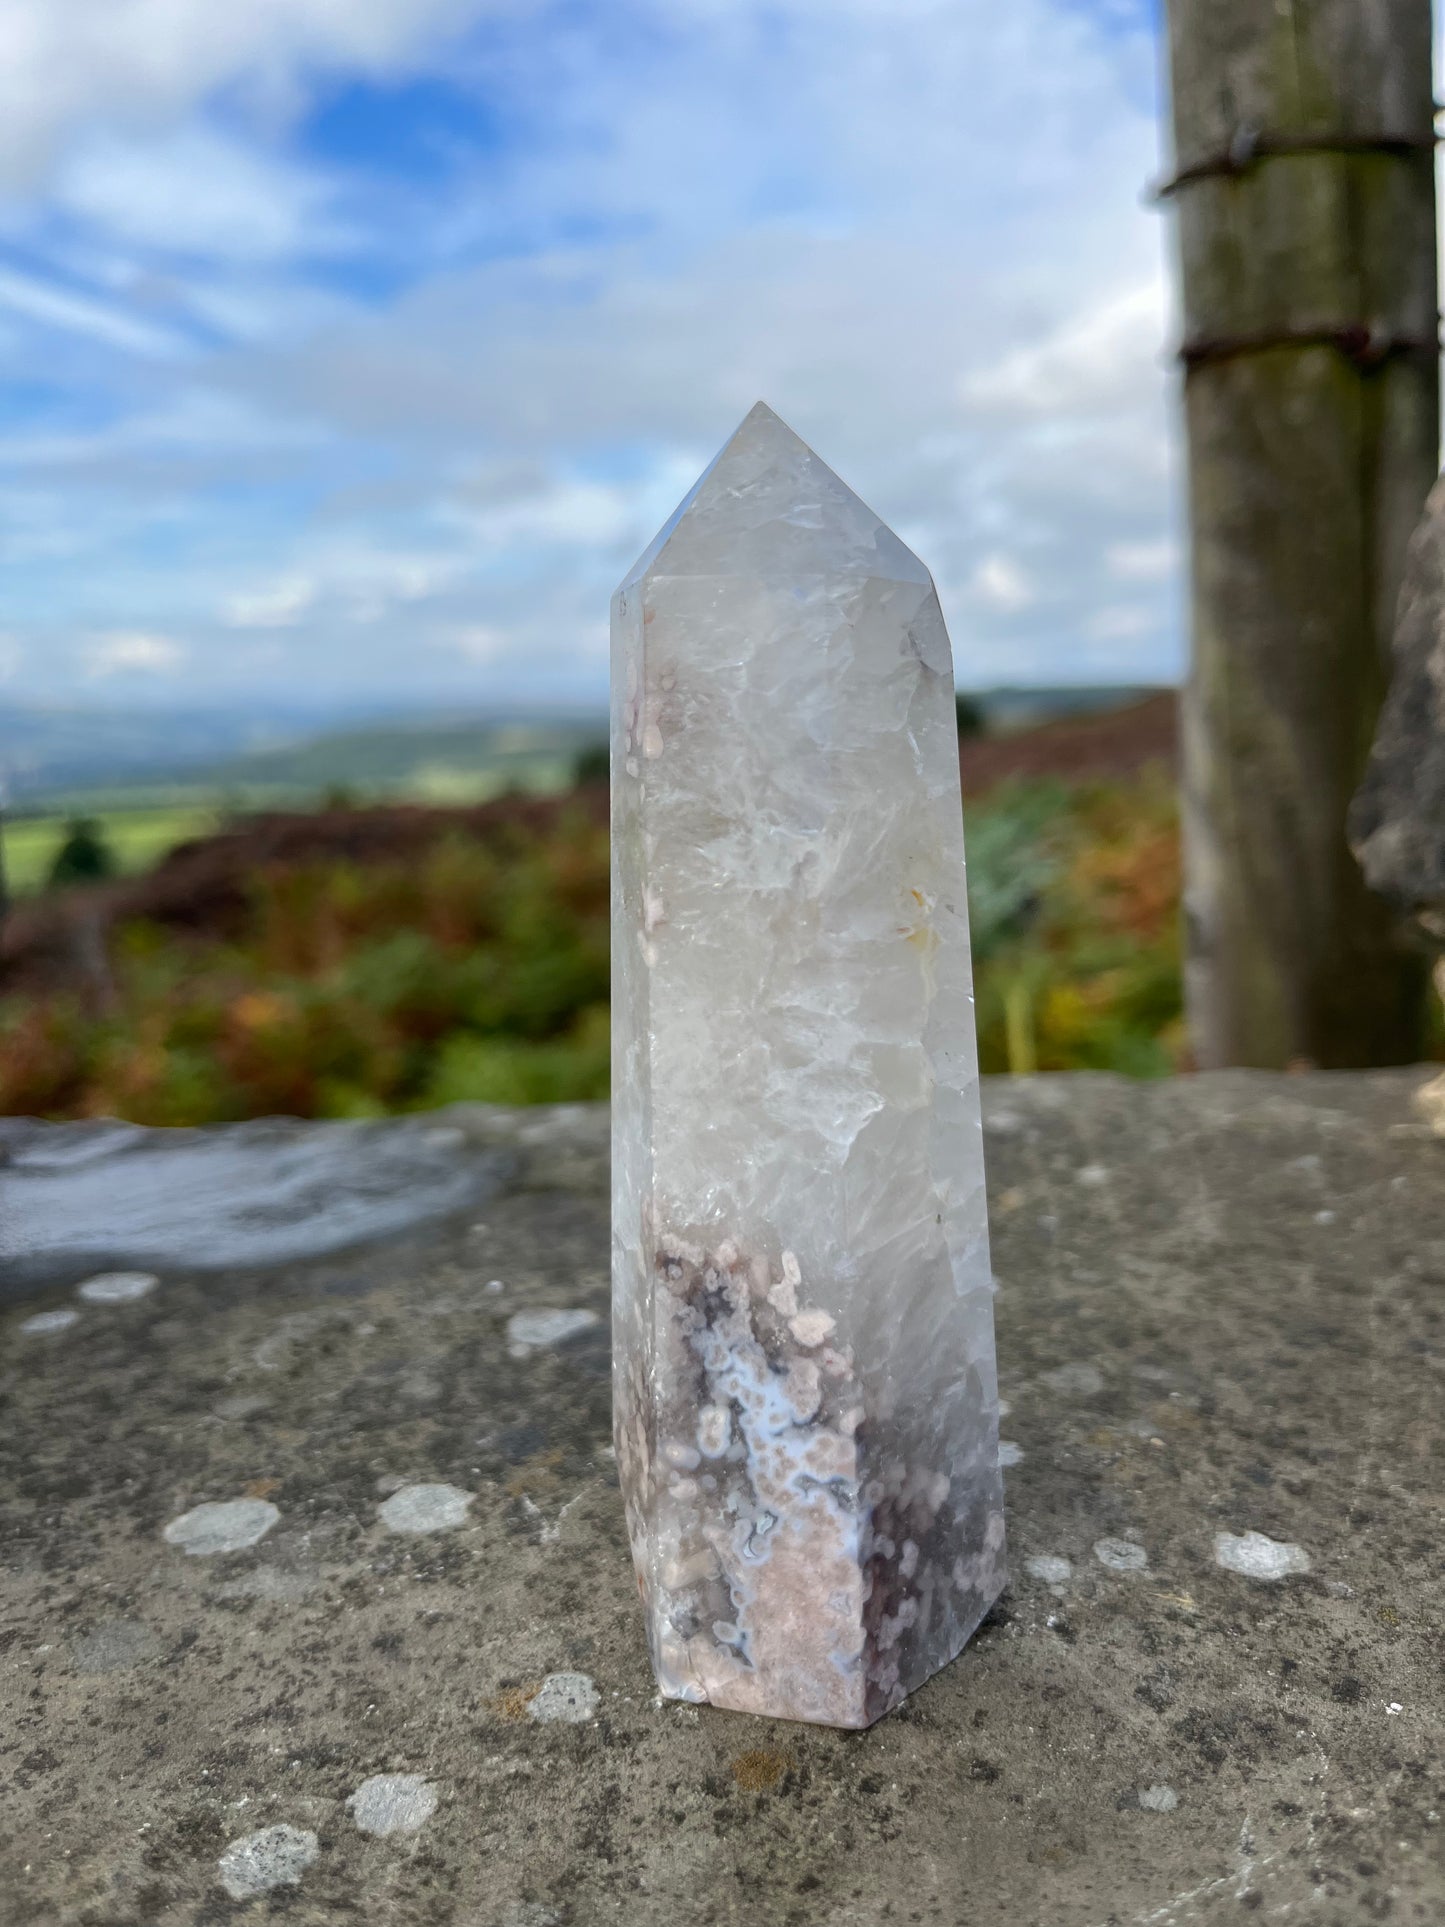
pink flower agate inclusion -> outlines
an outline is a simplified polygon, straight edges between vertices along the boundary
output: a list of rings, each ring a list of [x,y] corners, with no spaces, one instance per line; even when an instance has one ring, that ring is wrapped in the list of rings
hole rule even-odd
[[[616,593],[612,614],[614,1385],[618,1461],[654,1667],[664,1695],[847,1728],[867,1726],[958,1653],[1005,1583],[994,1346],[951,651],[931,577],[914,556],[767,407],[757,405]]]

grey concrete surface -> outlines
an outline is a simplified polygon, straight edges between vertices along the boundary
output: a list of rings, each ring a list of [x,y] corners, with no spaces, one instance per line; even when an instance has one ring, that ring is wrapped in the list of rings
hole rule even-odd
[[[1165,1927],[1262,1919],[1334,1926],[1445,1921],[1441,1603],[1445,1156],[1410,1104],[1424,1073],[1288,1078],[1236,1073],[1148,1087],[1087,1076],[993,1083],[986,1096],[1011,1542],[1011,1589],[962,1658],[869,1733],[834,1733],[654,1701],[608,1439],[606,1118],[591,1110],[447,1113],[429,1149],[490,1178],[488,1202],[351,1250],[228,1269],[150,1252],[155,1289],[117,1304],[79,1298],[77,1269],[0,1315],[0,1922],[17,1927],[221,1927],[253,1921],[403,1927],[904,1927]],[[64,1307],[78,1317],[27,1331],[28,1318]]]

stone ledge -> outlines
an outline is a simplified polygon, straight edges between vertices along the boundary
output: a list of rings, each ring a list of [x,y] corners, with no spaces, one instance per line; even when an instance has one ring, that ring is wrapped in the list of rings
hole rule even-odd
[[[364,1228],[372,1241],[246,1269],[168,1254],[152,1290],[77,1298],[94,1247],[52,1257],[0,1323],[4,1577],[0,1585],[0,1921],[26,1927],[173,1927],[256,1919],[482,1927],[1048,1922],[1050,1927],[1271,1918],[1437,1923],[1444,1914],[1441,1667],[1429,1627],[1439,1587],[1445,1152],[1415,1121],[1413,1072],[1289,1079],[1237,1073],[1144,1087],[1095,1076],[994,1082],[985,1091],[1010,1507],[1012,1588],[964,1657],[868,1734],[835,1733],[654,1702],[608,1448],[606,1114],[458,1110],[409,1125],[443,1197],[454,1180],[462,1203]],[[38,1144],[53,1176],[95,1128],[6,1126],[0,1251],[22,1256],[14,1180]],[[368,1141],[349,1127],[291,1126],[288,1141],[321,1160]],[[146,1255],[116,1238],[106,1262]]]

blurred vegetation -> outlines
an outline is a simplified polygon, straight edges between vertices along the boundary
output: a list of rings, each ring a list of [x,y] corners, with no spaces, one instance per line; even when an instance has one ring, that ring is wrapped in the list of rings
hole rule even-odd
[[[1161,772],[1130,782],[1069,786],[1049,781],[1005,785],[969,808],[967,827],[970,901],[980,1062],[986,1072],[1093,1069],[1156,1077],[1184,1067],[1187,1060],[1183,1019],[1179,915],[1180,865],[1177,802],[1173,783]]]
[[[548,840],[508,827],[482,842],[452,836],[423,853],[367,865],[321,862],[256,873],[240,925],[224,937],[129,921],[111,934],[112,999],[104,1012],[79,993],[12,1001],[0,1010],[0,1112],[53,1116],[114,1114],[148,1124],[175,1125],[273,1114],[362,1117],[468,1099],[518,1103],[606,1096],[608,1085],[608,857],[606,833],[580,817],[563,820]]]
[[[573,764],[573,781],[576,786],[608,781],[610,776],[610,748],[606,740],[585,746],[577,755]]]
[[[215,829],[218,819],[216,809],[167,807],[98,814],[89,818],[113,858],[116,874],[144,873],[175,845]],[[55,881],[56,864],[76,818],[50,815],[6,817],[3,827],[4,858],[11,886],[17,896],[33,894]]]
[[[960,690],[956,692],[956,711],[957,727],[960,738],[972,738],[987,732],[987,717],[983,705],[977,698]]]
[[[57,1117],[114,1114],[149,1124],[186,1124],[278,1113],[360,1117],[469,1100],[521,1103],[606,1097],[608,1086],[608,853],[606,833],[577,808],[545,832],[506,822],[483,841],[453,834],[424,851],[360,866],[332,860],[255,872],[244,911],[224,935],[131,921],[111,933],[112,996],[103,1010],[79,992],[0,1003],[0,1111]],[[1155,1077],[1185,1066],[1178,923],[1179,849],[1174,788],[1165,777],[1074,787],[1037,781],[1002,787],[968,809],[968,850],[980,1057],[986,1072],[1089,1068]]]
[[[74,884],[101,881],[114,875],[118,868],[116,857],[105,837],[100,823],[93,817],[74,818],[67,824],[64,837],[50,865],[48,881],[51,887],[63,887]]]

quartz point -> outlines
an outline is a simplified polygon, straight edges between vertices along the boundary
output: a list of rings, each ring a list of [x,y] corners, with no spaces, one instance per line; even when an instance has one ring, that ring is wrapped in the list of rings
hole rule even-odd
[[[617,590],[612,607],[614,1411],[618,1465],[654,1668],[664,1696],[841,1727],[866,1727],[958,1653],[1005,1584],[995,1356],[951,650],[931,575],[908,549],[769,408],[756,406]]]

